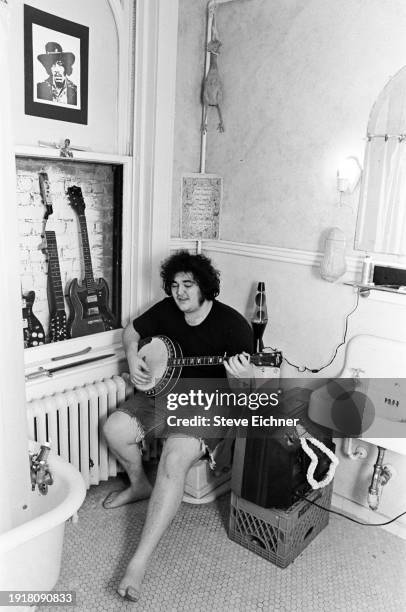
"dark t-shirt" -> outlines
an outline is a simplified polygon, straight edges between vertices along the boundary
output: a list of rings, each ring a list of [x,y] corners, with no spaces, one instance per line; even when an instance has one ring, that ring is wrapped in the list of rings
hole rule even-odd
[[[200,325],[192,326],[185,321],[184,315],[178,308],[173,298],[169,297],[159,302],[133,321],[134,328],[142,338],[159,335],[164,335],[179,343],[184,357],[207,356],[232,356],[245,351],[251,354],[253,350],[253,339],[251,327],[243,316],[232,308],[214,299],[210,312]],[[226,378],[226,371],[223,365],[215,366],[197,366],[183,367],[182,378]]]

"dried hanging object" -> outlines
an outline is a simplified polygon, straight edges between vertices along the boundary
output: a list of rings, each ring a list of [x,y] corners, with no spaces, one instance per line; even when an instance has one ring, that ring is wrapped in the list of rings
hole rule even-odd
[[[203,111],[201,130],[204,134],[207,132],[207,121],[208,107],[212,106],[217,108],[219,118],[218,131],[224,132],[224,125],[221,110],[221,105],[223,98],[223,85],[218,70],[217,57],[219,54],[219,50],[222,44],[218,38],[218,34],[215,22],[215,13],[213,13],[213,17],[211,31],[211,39],[207,46],[207,53],[210,53],[209,69],[203,83],[202,95]]]

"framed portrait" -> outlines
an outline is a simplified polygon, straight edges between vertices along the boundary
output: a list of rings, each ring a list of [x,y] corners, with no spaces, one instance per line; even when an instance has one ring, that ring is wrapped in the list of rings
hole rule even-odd
[[[82,124],[87,124],[88,110],[88,62],[89,28],[42,11],[28,5],[24,5],[25,114]]]

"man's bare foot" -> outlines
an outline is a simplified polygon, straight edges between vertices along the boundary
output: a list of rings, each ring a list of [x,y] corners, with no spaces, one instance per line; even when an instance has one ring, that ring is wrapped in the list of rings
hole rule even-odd
[[[141,588],[145,573],[145,566],[140,566],[134,562],[130,562],[127,568],[126,572],[119,585],[117,591],[121,597],[128,599],[131,601],[136,601],[140,598]]]
[[[103,502],[103,507],[107,509],[117,508],[117,507],[145,499],[150,498],[152,487],[149,483],[145,483],[141,486],[134,488],[131,486],[120,491],[114,491],[107,495],[107,496]]]

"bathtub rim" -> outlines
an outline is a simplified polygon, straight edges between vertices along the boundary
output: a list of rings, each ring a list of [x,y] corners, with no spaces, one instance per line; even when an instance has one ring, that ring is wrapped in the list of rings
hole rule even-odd
[[[72,465],[51,451],[49,458],[49,466],[55,480],[60,478],[64,481],[66,489],[66,495],[61,503],[54,508],[32,519],[28,518],[26,522],[15,527],[0,535],[0,554],[4,553],[15,548],[24,543],[58,526],[75,514],[82,504],[86,495],[86,488],[84,480],[79,471]]]

